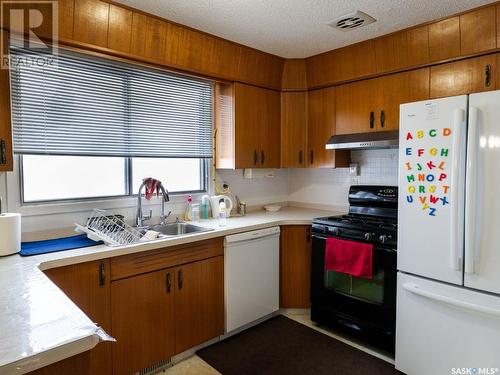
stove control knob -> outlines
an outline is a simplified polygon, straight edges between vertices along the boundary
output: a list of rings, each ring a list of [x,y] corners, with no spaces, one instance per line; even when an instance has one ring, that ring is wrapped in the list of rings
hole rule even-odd
[[[369,232],[368,232],[364,234],[364,239],[367,241],[371,241],[373,238],[373,234]]]
[[[392,238],[392,236],[388,235],[381,235],[379,238],[380,243],[384,244],[384,243],[388,242],[386,241]]]

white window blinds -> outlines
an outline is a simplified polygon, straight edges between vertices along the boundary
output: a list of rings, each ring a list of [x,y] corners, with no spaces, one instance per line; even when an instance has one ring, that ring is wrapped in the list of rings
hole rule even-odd
[[[11,47],[11,91],[13,126],[14,152],[26,154],[119,156],[128,157],[212,158],[213,84],[207,81],[152,69],[61,51],[55,58],[56,64],[52,66],[25,64],[26,57],[34,57],[41,52]]]

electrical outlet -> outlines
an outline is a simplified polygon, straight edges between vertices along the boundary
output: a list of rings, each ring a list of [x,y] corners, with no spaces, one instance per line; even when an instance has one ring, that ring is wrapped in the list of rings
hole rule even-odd
[[[359,167],[358,163],[351,163],[349,167],[349,175],[352,176],[359,176]]]

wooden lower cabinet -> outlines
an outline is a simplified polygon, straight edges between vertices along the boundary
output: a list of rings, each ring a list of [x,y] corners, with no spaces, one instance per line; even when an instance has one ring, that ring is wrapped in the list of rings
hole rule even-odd
[[[280,237],[280,308],[310,308],[310,283],[311,261],[311,254],[312,248],[310,226],[282,226]]]
[[[111,317],[110,312],[111,308],[110,297],[110,268],[109,259],[96,261],[88,262],[50,269],[44,272],[85,314],[108,333],[111,333]],[[95,374],[104,375],[112,373],[111,350],[114,343],[110,342],[101,342],[89,352],[89,362],[90,374]]]
[[[175,342],[174,311],[174,268],[152,272],[111,282],[112,314],[112,334],[117,341],[113,347],[113,375],[129,375],[167,359],[174,354]]]
[[[97,375],[102,373],[100,372],[91,372],[91,367],[90,365],[91,361],[90,357],[91,357],[90,351],[86,351],[77,355],[67,358],[63,360],[30,372],[27,374],[32,375],[57,375],[61,374],[68,375]]]
[[[111,285],[112,313],[112,335],[118,340],[113,347],[113,375],[127,375],[148,368],[190,348],[223,334],[224,326],[223,256],[214,257],[186,264],[113,281]]]
[[[176,277],[175,300],[175,353],[177,354],[222,334],[224,330],[224,264],[222,256],[212,258],[187,264],[175,268]]]

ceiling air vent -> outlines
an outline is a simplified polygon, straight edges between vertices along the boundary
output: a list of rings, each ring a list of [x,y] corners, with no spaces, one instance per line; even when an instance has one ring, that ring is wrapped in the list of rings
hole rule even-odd
[[[376,21],[374,18],[365,13],[360,11],[357,11],[352,13],[342,16],[328,23],[332,27],[345,31],[347,31],[367,25]]]

